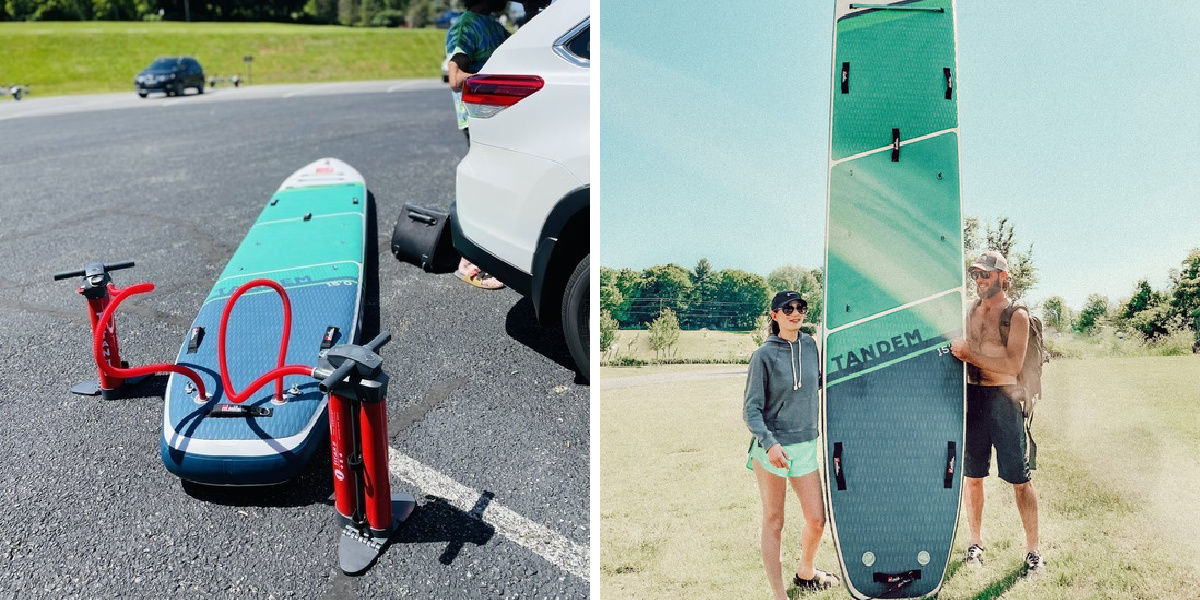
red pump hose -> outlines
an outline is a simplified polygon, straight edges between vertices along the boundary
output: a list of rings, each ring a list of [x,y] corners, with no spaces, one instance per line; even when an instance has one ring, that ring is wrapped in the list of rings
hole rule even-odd
[[[95,329],[93,339],[93,352],[95,360],[100,370],[107,376],[117,378],[130,378],[165,372],[174,372],[187,377],[194,382],[202,398],[207,398],[203,381],[194,370],[180,365],[172,364],[156,364],[130,368],[117,367],[109,364],[104,358],[102,346],[104,334],[115,310],[122,301],[129,296],[153,291],[154,285],[150,283],[140,283],[121,290],[110,284],[108,289],[112,299],[101,316]]]
[[[226,302],[220,326],[218,346],[218,354],[222,383],[227,397],[234,403],[240,403],[272,380],[276,383],[276,399],[283,397],[283,376],[291,375],[313,376],[313,367],[297,365],[284,365],[291,327],[291,309],[290,302],[282,285],[272,280],[261,278],[249,281],[238,287]],[[225,346],[226,332],[228,319],[238,298],[247,291],[255,287],[270,287],[280,295],[283,306],[283,329],[278,357],[278,367],[259,377],[240,393],[235,390],[229,377],[226,362]]]

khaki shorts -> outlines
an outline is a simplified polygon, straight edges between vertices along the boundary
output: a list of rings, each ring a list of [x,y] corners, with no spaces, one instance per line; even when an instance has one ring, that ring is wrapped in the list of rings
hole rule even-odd
[[[771,474],[781,477],[797,477],[809,474],[818,469],[818,462],[819,438],[805,442],[783,445],[783,449],[789,458],[789,467],[784,469],[773,466],[767,457],[767,452],[755,438],[751,443],[746,464],[747,469],[753,470],[752,461],[757,459],[764,469]]]

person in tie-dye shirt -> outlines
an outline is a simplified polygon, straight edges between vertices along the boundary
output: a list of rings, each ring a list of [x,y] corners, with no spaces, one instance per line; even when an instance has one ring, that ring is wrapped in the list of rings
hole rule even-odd
[[[478,72],[494,51],[510,35],[505,27],[491,15],[502,10],[507,6],[507,0],[484,0],[472,4],[467,11],[460,15],[447,32],[446,43],[446,51],[449,58],[448,67],[449,84],[453,94],[459,129],[469,138],[467,113],[461,97],[463,83],[469,76]]]

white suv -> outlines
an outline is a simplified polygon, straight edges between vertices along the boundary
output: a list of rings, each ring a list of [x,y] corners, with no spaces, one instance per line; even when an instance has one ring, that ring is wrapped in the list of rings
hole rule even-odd
[[[518,292],[530,298],[542,325],[561,320],[571,354],[584,378],[589,375],[589,235],[590,177],[589,108],[590,86],[590,21],[588,0],[559,0],[534,17],[496,50],[479,73],[466,81],[463,98],[469,112],[470,151],[457,168],[456,199],[450,219],[454,245],[462,255]]]

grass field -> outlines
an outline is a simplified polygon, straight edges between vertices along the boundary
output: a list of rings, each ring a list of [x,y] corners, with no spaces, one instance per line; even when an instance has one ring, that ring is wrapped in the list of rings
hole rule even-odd
[[[737,332],[709,330],[695,330],[693,331],[680,331],[679,340],[669,355],[670,358],[685,360],[739,360],[746,361],[758,346],[752,337],[751,332]],[[609,351],[601,360],[610,361],[619,358],[631,358],[647,361],[656,360],[656,354],[649,344],[649,333],[645,330],[621,330]]]
[[[1050,573],[1036,582],[1020,579],[1024,541],[1010,486],[993,477],[987,478],[984,534],[988,561],[981,570],[962,568],[958,559],[967,544],[964,516],[941,599],[1137,598],[1200,598],[1200,448],[1200,356],[1057,360],[1046,366],[1044,399],[1036,410],[1034,432],[1040,451],[1034,481],[1040,497],[1042,548]],[[758,554],[759,504],[753,474],[743,467],[748,435],[741,419],[742,377],[679,380],[686,373],[698,376],[705,371],[675,367],[603,368],[597,383],[599,420],[600,593],[602,598],[769,598],[769,592]],[[785,569],[794,566],[799,554],[799,503],[790,496],[784,536]],[[836,571],[837,560],[828,533],[817,554],[817,565]],[[846,598],[844,589],[811,596],[815,598]]]
[[[347,27],[248,23],[102,22],[0,22],[0,83],[29,84],[33,96],[132,91],[134,75],[159,55],[191,55],[201,62],[207,76],[247,75],[246,55],[254,57],[249,68],[253,83],[286,83],[438,77],[444,51],[445,29],[351,28]]]

